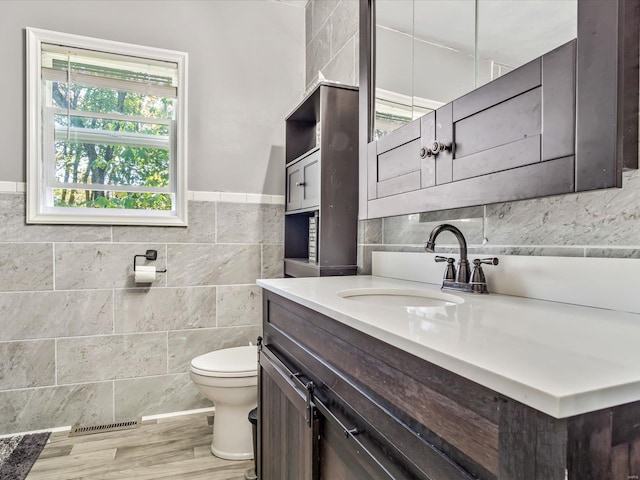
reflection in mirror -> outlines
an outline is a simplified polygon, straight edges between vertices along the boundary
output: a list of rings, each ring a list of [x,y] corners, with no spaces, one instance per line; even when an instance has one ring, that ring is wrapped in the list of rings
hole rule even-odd
[[[414,0],[414,62],[413,66],[414,84],[413,106],[435,109],[457,98],[474,89],[475,31],[475,16],[476,2],[472,0]],[[429,109],[421,114],[428,113]]]
[[[375,80],[376,84],[374,138],[376,139],[412,120],[413,70],[413,0],[377,0],[375,4],[376,14],[375,41],[376,41]]]
[[[375,0],[375,105],[374,140],[415,119],[530,61],[576,37],[577,25],[577,0]]]
[[[516,1],[494,0],[477,0],[477,87],[489,82],[510,71],[560,46],[577,37],[577,0],[520,0]]]

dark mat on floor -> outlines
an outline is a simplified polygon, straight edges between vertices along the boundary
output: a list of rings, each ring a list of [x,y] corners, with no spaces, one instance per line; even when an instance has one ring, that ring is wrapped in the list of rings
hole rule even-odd
[[[0,480],[22,480],[26,478],[29,472],[45,446],[50,435],[50,432],[22,435],[0,439]]]

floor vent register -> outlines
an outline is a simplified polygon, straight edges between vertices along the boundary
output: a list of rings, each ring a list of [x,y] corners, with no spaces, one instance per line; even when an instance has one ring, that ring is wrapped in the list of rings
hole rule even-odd
[[[77,424],[73,426],[69,434],[69,437],[116,431],[134,429],[139,428],[141,424],[141,420],[139,419],[126,421],[106,423],[99,424],[85,425]]]

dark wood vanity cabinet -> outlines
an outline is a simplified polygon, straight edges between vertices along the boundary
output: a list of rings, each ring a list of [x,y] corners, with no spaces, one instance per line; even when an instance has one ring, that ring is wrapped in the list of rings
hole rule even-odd
[[[513,480],[628,480],[640,474],[640,402],[563,419],[556,419],[425,361],[278,295],[264,291],[264,336],[260,353],[260,370],[258,467],[260,480],[350,479]]]
[[[575,88],[576,42],[572,41],[432,112],[367,145],[367,175],[368,217],[375,217],[448,208],[549,195],[575,190]],[[434,148],[434,142],[440,142],[445,148]]]

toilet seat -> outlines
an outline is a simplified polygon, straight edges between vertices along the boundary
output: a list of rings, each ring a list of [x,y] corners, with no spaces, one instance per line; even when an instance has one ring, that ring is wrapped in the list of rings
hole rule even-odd
[[[191,363],[191,371],[196,374],[209,377],[228,378],[233,378],[257,376],[257,346],[243,346],[224,349],[204,354],[194,358]]]

